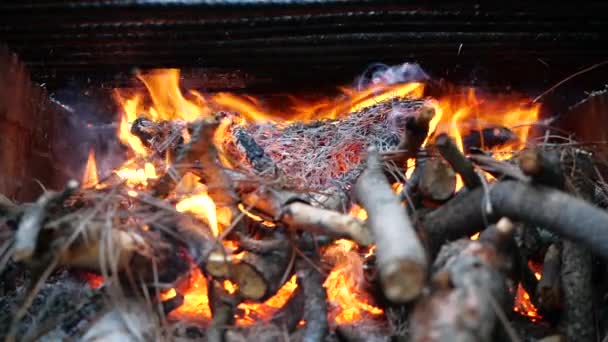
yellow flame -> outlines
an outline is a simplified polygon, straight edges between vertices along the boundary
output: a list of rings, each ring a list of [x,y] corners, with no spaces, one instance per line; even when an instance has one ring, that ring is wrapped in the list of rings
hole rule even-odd
[[[96,186],[99,182],[97,172],[97,168],[95,154],[93,148],[90,148],[87,160],[82,179],[82,183],[84,188],[88,188]]]
[[[370,297],[359,285],[363,278],[363,259],[355,250],[356,245],[353,241],[341,239],[337,241],[326,249],[323,254],[324,258],[328,258],[334,261],[334,268],[324,282],[330,304],[333,308],[332,313],[335,322],[339,324],[355,322],[365,317],[365,315],[379,315],[383,313],[383,310],[370,304]]]
[[[176,210],[179,212],[189,212],[198,218],[207,222],[214,236],[218,236],[220,232],[218,225],[218,221],[216,211],[216,206],[212,199],[208,195],[206,190],[201,190],[198,194],[185,198],[176,204]]]

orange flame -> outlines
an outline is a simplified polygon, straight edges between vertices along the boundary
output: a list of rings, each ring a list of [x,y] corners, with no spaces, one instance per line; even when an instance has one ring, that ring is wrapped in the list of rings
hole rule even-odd
[[[343,88],[340,98],[305,101],[292,98],[287,111],[264,108],[262,102],[250,96],[225,93],[211,94],[202,94],[192,91],[184,95],[179,86],[180,72],[174,69],[152,71],[137,76],[148,92],[129,96],[118,90],[116,96],[123,109],[117,134],[121,142],[129,147],[134,157],[115,172],[131,186],[146,187],[149,180],[158,178],[155,166],[163,164],[154,160],[154,164],[150,161],[153,156],[140,140],[130,132],[132,124],[139,115],[155,121],[166,120],[191,121],[208,117],[215,111],[237,112],[241,118],[223,119],[213,138],[222,164],[226,167],[233,167],[223,148],[231,141],[230,125],[265,121],[286,124],[296,121],[306,121],[337,118],[387,100],[401,97],[422,98],[425,86],[421,83],[389,85],[375,84],[363,90]],[[445,132],[454,138],[460,150],[464,151],[462,138],[472,131],[487,127],[498,126],[512,129],[519,137],[518,141],[495,148],[494,152],[506,159],[512,150],[521,149],[527,141],[530,125],[538,119],[539,106],[525,106],[521,100],[513,97],[484,98],[477,96],[474,90],[470,89],[462,93],[454,93],[440,99],[427,101],[435,108],[436,114],[431,123],[425,146],[439,133]],[[331,306],[330,317],[333,322],[340,323],[355,322],[366,317],[381,315],[383,311],[371,304],[371,298],[360,286],[364,280],[362,272],[363,258],[356,250],[354,241],[340,240],[324,250],[323,259],[333,260],[334,267],[324,283]],[[185,175],[171,196],[179,200],[176,206],[177,211],[190,213],[207,222],[216,237],[231,222],[230,214],[218,209],[198,177]],[[191,273],[190,281],[177,290],[185,295],[184,304],[170,314],[175,318],[191,318],[207,320],[211,318],[207,294],[207,281],[196,266]],[[295,276],[270,299],[264,303],[245,303],[238,306],[242,314],[237,316],[237,323],[241,325],[251,324],[259,319],[267,319],[277,309],[283,306],[297,286]],[[350,215],[366,220],[367,216],[365,210],[355,205],[350,209]],[[265,222],[262,218],[239,206],[242,212],[255,220]],[[236,285],[226,281],[223,285],[227,291],[237,291]],[[407,177],[414,170],[414,159],[407,162]],[[163,294],[164,299],[176,294],[174,290]],[[402,190],[403,184],[394,184],[394,191]],[[188,134],[184,131],[184,139],[189,140]],[[461,187],[463,182],[459,179],[457,187]],[[526,313],[532,309],[525,307]]]
[[[363,273],[363,258],[354,250],[356,246],[354,242],[347,240],[338,240],[324,251],[323,258],[333,259],[335,264],[333,269],[324,283],[331,307],[330,314],[335,322],[339,324],[355,322],[363,318],[382,314],[383,310],[370,304],[370,297],[359,287],[364,278]]]
[[[86,165],[84,171],[82,179],[82,183],[84,188],[90,188],[96,186],[99,182],[97,171],[97,168],[95,154],[93,148],[90,148]]]

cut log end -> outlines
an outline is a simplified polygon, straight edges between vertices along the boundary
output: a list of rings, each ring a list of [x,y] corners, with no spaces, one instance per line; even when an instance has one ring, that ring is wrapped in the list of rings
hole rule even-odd
[[[380,274],[383,288],[386,297],[393,302],[407,302],[417,297],[421,292],[425,285],[427,276],[426,269],[419,264],[408,260],[396,260],[382,267]]]
[[[261,274],[254,269],[251,265],[242,263],[234,266],[232,279],[238,286],[239,293],[245,298],[256,300],[260,300],[265,297],[269,289],[269,287]]]

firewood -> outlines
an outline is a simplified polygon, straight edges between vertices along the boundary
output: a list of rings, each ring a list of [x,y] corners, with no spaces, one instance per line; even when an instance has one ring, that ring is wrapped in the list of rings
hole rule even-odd
[[[275,312],[271,320],[271,323],[289,332],[294,331],[303,316],[306,298],[301,286],[293,291],[285,305]]]
[[[485,189],[479,188],[457,196],[439,208],[425,215],[422,219],[422,224],[428,237],[430,254],[434,255],[440,246],[445,242],[472,235],[479,231],[487,221],[491,222],[498,217],[508,217],[515,221],[520,221],[533,225],[538,225],[566,238],[579,242],[604,258],[608,259],[608,230],[602,228],[608,226],[608,213],[592,204],[561,191],[538,185],[530,185],[515,181],[501,181],[491,185],[486,197]]]
[[[67,183],[65,189],[61,192],[47,191],[34,203],[26,208],[19,223],[18,229],[15,235],[14,252],[13,257],[15,261],[25,261],[31,259],[37,247],[39,238],[39,234],[45,220],[50,210],[55,209],[63,203],[79,186],[78,182],[72,180]]]
[[[228,293],[218,281],[211,281],[208,285],[208,296],[213,319],[206,331],[206,341],[213,342],[222,342],[225,340],[224,336],[226,328],[233,323],[235,310],[240,300],[236,297]]]
[[[569,341],[594,341],[596,336],[594,322],[593,301],[591,271],[592,258],[590,253],[579,245],[569,241],[563,241],[561,257],[561,277],[563,292],[563,306],[562,319],[560,323],[560,329]]]
[[[533,182],[553,187],[559,189],[563,189],[565,181],[565,178],[561,166],[560,155],[555,151],[544,151],[534,148],[533,148],[522,151],[518,157],[519,166],[523,173],[531,177]]]
[[[384,293],[389,300],[396,302],[407,302],[418,296],[424,286],[427,272],[427,261],[426,254],[399,199],[393,192],[383,172],[382,167],[378,154],[374,149],[369,149],[368,154],[367,165],[354,187],[354,194],[356,199],[368,213],[368,223],[376,242],[376,249],[377,263]]]
[[[161,154],[174,151],[183,144],[182,132],[186,127],[185,123],[177,120],[173,121],[153,121],[144,117],[138,117],[131,125],[130,133],[138,137],[142,144],[151,150]]]
[[[240,232],[236,232],[234,235],[238,238],[238,245],[239,249],[251,252],[258,254],[266,254],[271,253],[277,250],[283,249],[288,247],[289,241],[283,236],[279,236],[275,238],[265,239],[257,239],[246,235]]]
[[[503,145],[512,141],[517,141],[518,136],[509,129],[505,127],[498,126],[496,127],[487,127],[480,130],[472,130],[465,135],[462,139],[463,146],[466,153],[475,148],[491,149],[491,148]]]
[[[491,341],[499,322],[502,311],[509,307],[508,284],[505,274],[507,255],[502,253],[503,245],[512,238],[513,226],[509,221],[501,220],[497,225],[487,228],[492,237],[475,241],[463,239],[448,244],[443,247],[433,266],[434,272],[433,292],[418,301],[410,319],[411,341]]]
[[[437,158],[428,159],[423,162],[422,171],[418,185],[418,187],[423,197],[429,200],[438,202],[447,200],[454,194],[456,183],[456,176],[451,166],[441,159]]]
[[[301,202],[295,202],[288,205],[284,208],[281,220],[291,227],[296,227],[311,232],[322,234],[328,234],[340,238],[349,238],[364,246],[372,245],[373,241],[369,228],[360,220],[354,217],[329,210],[314,207]]]
[[[542,316],[553,321],[559,316],[563,305],[563,296],[561,282],[561,247],[555,244],[550,245],[545,254],[542,271],[542,276],[538,284],[534,298],[535,304]]]
[[[324,277],[310,264],[311,260],[315,261],[319,258],[314,256],[309,260],[305,260],[299,257],[296,261],[296,270],[298,285],[304,293],[305,301],[303,318],[306,323],[304,330],[302,342],[319,342],[324,341],[329,329],[327,318],[327,295],[323,286]]]
[[[444,133],[438,136],[435,140],[435,145],[442,157],[451,165],[455,172],[460,175],[466,188],[470,190],[475,188],[481,185],[480,176],[476,173],[472,163],[461,153],[452,138]]]
[[[394,160],[399,165],[405,165],[408,159],[415,158],[418,151],[422,145],[428,134],[429,126],[431,121],[435,115],[435,110],[431,107],[423,107],[417,115],[406,118],[405,133],[400,143],[397,147],[397,150],[401,152],[395,156]]]
[[[524,174],[521,169],[509,162],[508,161],[498,160],[490,156],[482,154],[473,154],[468,157],[477,167],[490,174],[495,178],[504,180],[509,179],[518,180],[524,182],[530,181],[530,177]]]
[[[596,335],[594,319],[592,269],[592,255],[587,246],[574,239],[567,239],[562,242],[561,265],[561,277],[563,292],[563,310],[558,329],[564,334],[568,341],[579,342],[592,341],[596,339]],[[594,196],[594,183],[595,173],[594,164],[590,154],[584,151],[576,149],[565,156],[563,165],[565,172],[568,176],[566,183],[566,187],[569,191],[583,200],[592,201]],[[588,232],[590,239],[600,239],[597,233]],[[579,221],[579,230],[586,224],[594,224],[590,222]]]
[[[237,196],[234,190],[231,180],[219,164],[218,156],[218,152],[213,143],[213,136],[219,124],[217,121],[207,122],[201,120],[192,124],[191,142],[185,145],[175,160],[174,164],[166,174],[161,177],[154,188],[153,195],[156,197],[164,197],[173,189],[176,184],[176,178],[180,179],[184,172],[193,168],[194,163],[198,161],[200,165],[200,173],[202,182],[207,185],[209,197],[213,200],[218,211],[225,209],[229,210],[233,218],[237,216],[238,210],[236,207]]]
[[[287,276],[290,272],[288,268],[292,249],[285,245],[285,247],[263,255],[248,252],[232,267],[230,279],[237,284],[239,295],[246,299],[261,301],[266,299],[275,294],[277,291],[289,277]]]
[[[373,242],[369,228],[361,220],[342,213],[313,206],[303,202],[308,197],[283,191],[268,190],[263,192],[259,191],[241,195],[242,201],[247,205],[255,208],[262,212],[267,216],[283,222],[291,228],[320,234],[324,234],[339,238],[348,238],[356,241],[363,246],[369,245]]]

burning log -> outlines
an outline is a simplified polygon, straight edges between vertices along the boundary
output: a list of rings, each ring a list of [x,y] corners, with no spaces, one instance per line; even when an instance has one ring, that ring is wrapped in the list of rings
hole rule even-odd
[[[395,161],[400,165],[405,165],[408,159],[415,158],[418,151],[427,137],[430,123],[435,115],[435,110],[431,107],[422,107],[417,116],[411,116],[406,118],[405,131],[403,138],[397,147],[397,150],[401,152],[395,156]]]
[[[235,193],[231,180],[225,173],[219,164],[218,157],[218,153],[213,143],[213,138],[215,131],[220,122],[215,121],[211,122],[199,121],[192,124],[191,142],[185,145],[182,149],[175,161],[176,166],[172,167],[166,174],[161,177],[154,188],[153,195],[156,197],[164,197],[173,189],[176,184],[176,179],[180,178],[184,170],[192,170],[196,161],[200,163],[200,172],[202,180],[207,186],[209,195],[213,200],[218,210],[228,209],[232,215],[233,218],[237,216],[236,201],[237,197]],[[177,172],[177,176],[173,174]]]
[[[418,184],[418,188],[424,198],[439,202],[448,200],[454,193],[456,184],[456,176],[453,169],[443,160],[438,158],[434,158],[423,161],[425,162],[418,161],[416,167],[418,168],[420,163],[422,163],[422,170]]]
[[[216,281],[212,281],[208,286],[208,296],[213,318],[210,325],[207,329],[206,334],[206,340],[210,342],[223,342],[226,328],[233,323],[235,310],[239,300],[234,296],[227,292],[221,284]]]
[[[306,199],[297,194],[293,194],[283,191],[268,190],[263,192],[252,192],[241,196],[244,203],[249,206],[257,209],[266,215],[282,222],[294,229],[329,235],[339,238],[347,238],[352,239],[365,246],[373,242],[371,234],[365,223],[356,218],[330,210],[316,207],[305,203]]]
[[[287,247],[264,255],[255,254],[250,252],[245,254],[239,262],[232,267],[231,274],[231,280],[237,284],[239,295],[246,299],[250,299],[260,301],[264,300],[275,294],[287,279],[290,272],[288,268],[290,259],[291,248]]]
[[[383,172],[383,168],[377,152],[373,149],[369,149],[367,165],[354,187],[354,194],[356,199],[368,213],[368,222],[376,242],[376,248],[377,264],[384,293],[389,300],[397,302],[407,302],[418,296],[425,284],[427,271],[427,263],[426,254],[399,199],[394,194]]]
[[[555,244],[551,244],[548,248],[544,258],[542,276],[538,284],[534,298],[535,302],[540,314],[549,319],[554,320],[558,317],[563,305],[563,296],[561,282],[561,250],[559,246]]]
[[[441,155],[452,167],[454,171],[460,175],[464,184],[467,189],[471,190],[481,185],[480,176],[476,173],[472,163],[460,152],[453,139],[446,134],[440,134],[435,140],[435,145]]]
[[[31,259],[35,251],[38,244],[40,231],[50,211],[56,209],[78,188],[79,184],[75,181],[69,181],[62,192],[47,191],[36,202],[25,209],[21,219],[15,236],[14,251],[13,257],[15,261],[23,261]]]
[[[434,272],[434,288],[430,295],[421,299],[416,305],[410,319],[411,341],[491,341],[499,320],[504,316],[503,308],[509,307],[506,274],[509,264],[505,262],[510,258],[503,251],[512,239],[513,227],[512,223],[506,219],[502,219],[494,226],[488,228],[485,233],[486,237],[474,241],[463,239],[451,243],[443,247],[433,266]]]
[[[301,320],[303,316],[306,298],[304,292],[301,287],[297,287],[292,294],[285,305],[273,315],[271,322],[277,326],[284,329],[289,332],[293,331]]]
[[[175,150],[183,144],[182,131],[186,128],[186,124],[180,121],[164,121],[156,122],[143,117],[139,117],[132,123],[130,131],[132,134],[139,138],[143,145],[152,150],[158,153],[162,153]]]
[[[602,228],[608,226],[608,213],[583,200],[579,199],[561,191],[538,185],[534,186],[515,181],[503,181],[492,184],[487,193],[481,188],[459,195],[441,207],[425,215],[422,219],[422,223],[428,236],[431,255],[434,255],[444,242],[475,234],[483,227],[485,222],[494,220],[498,217],[507,217],[513,220],[543,227],[555,233],[583,244],[602,257],[608,260],[608,231]]]
[[[327,295],[323,286],[324,278],[310,263],[318,258],[307,260],[298,258],[296,261],[296,271],[298,282],[298,286],[301,287],[304,294],[305,300],[303,319],[306,321],[302,342],[319,342],[324,341],[329,329],[327,318]]]

